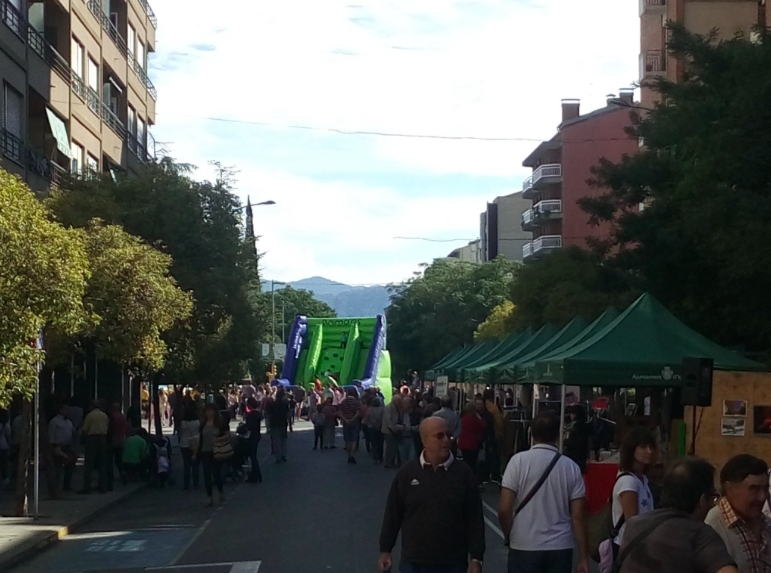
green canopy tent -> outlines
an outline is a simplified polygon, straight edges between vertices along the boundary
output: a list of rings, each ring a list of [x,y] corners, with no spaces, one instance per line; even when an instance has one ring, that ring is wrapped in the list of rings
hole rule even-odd
[[[447,375],[451,381],[459,381],[459,375],[463,368],[472,363],[479,357],[484,355],[499,344],[500,344],[500,341],[494,340],[489,340],[476,344],[473,349],[462,357],[443,369],[443,373]]]
[[[480,356],[471,363],[467,364],[461,371],[458,376],[458,380],[466,380],[466,373],[470,370],[476,367],[495,360],[504,355],[523,342],[531,338],[536,331],[530,327],[521,333],[513,333],[505,338],[488,352]]]
[[[680,321],[649,294],[644,294],[624,312],[599,332],[559,354],[537,361],[536,369],[542,373],[537,382],[554,382],[565,385],[630,387],[635,386],[680,386],[682,379],[682,360],[687,357],[712,358],[715,370],[738,371],[766,371],[766,365],[745,358],[712,342]]]
[[[524,340],[515,347],[497,358],[486,363],[467,370],[465,373],[465,380],[470,382],[485,383],[496,379],[496,370],[501,364],[506,364],[527,353],[541,346],[555,335],[558,331],[554,325],[548,324],[542,327],[530,337]]]
[[[473,344],[468,344],[454,349],[446,355],[429,369],[424,375],[426,380],[434,380],[443,367],[459,358],[473,347]]]
[[[533,383],[540,377],[537,367],[538,361],[545,361],[564,352],[586,340],[602,330],[616,319],[619,315],[619,311],[612,307],[610,307],[581,332],[576,336],[563,344],[545,353],[530,359],[524,358],[517,364],[518,371],[522,373],[519,378],[519,382],[529,383]]]
[[[517,382],[521,374],[522,370],[521,365],[527,363],[547,354],[557,348],[560,347],[579,336],[588,326],[587,321],[581,317],[576,317],[552,337],[540,346],[529,352],[518,357],[512,361],[501,365],[497,369],[498,377],[493,381],[498,382]]]

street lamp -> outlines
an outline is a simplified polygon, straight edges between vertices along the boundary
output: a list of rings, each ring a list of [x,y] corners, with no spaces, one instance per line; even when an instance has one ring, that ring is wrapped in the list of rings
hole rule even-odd
[[[275,364],[275,319],[276,315],[275,300],[275,284],[287,286],[285,282],[277,281],[271,281],[271,291],[272,313],[272,325],[271,330],[270,349],[270,353],[272,364]]]
[[[242,205],[236,208],[240,211],[246,209],[250,207],[258,206],[262,206],[275,205],[276,203],[275,201],[271,200],[266,200],[268,201],[263,201],[258,203],[252,204]]]

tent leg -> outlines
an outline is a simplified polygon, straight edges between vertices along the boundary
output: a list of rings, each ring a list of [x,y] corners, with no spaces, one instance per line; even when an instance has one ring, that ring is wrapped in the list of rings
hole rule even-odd
[[[564,440],[565,420],[565,398],[566,386],[563,384],[561,387],[561,395],[560,418],[559,447],[559,452],[562,453],[563,451]]]
[[[533,384],[532,401],[532,416],[531,420],[535,418],[538,412],[538,408],[540,397],[536,398],[536,390],[539,386],[537,384]],[[532,424],[531,422],[530,442],[530,446],[533,446],[532,428]]]

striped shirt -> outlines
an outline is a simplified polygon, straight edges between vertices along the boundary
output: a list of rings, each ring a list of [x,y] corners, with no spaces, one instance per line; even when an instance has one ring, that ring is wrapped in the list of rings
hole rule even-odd
[[[356,398],[352,396],[348,396],[341,402],[340,407],[340,414],[342,418],[346,421],[351,421],[359,412],[361,408],[361,402]]]
[[[771,573],[771,559],[769,552],[769,537],[771,537],[771,520],[763,515],[764,525],[760,537],[756,536],[752,530],[735,512],[725,497],[720,500],[719,507],[722,519],[729,530],[734,529],[749,567],[748,573]]]

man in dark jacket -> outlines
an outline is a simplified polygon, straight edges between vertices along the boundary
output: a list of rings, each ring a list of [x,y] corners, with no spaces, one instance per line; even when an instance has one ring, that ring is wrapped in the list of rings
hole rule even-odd
[[[387,501],[380,537],[380,552],[379,566],[381,571],[390,571],[392,566],[391,553],[400,530],[402,530],[401,573],[413,573],[427,567],[434,573],[481,573],[485,544],[485,527],[482,504],[475,476],[466,464],[455,461],[450,451],[451,439],[445,420],[437,417],[428,417],[420,424],[420,433],[424,449],[420,456],[403,465],[394,478]]]

